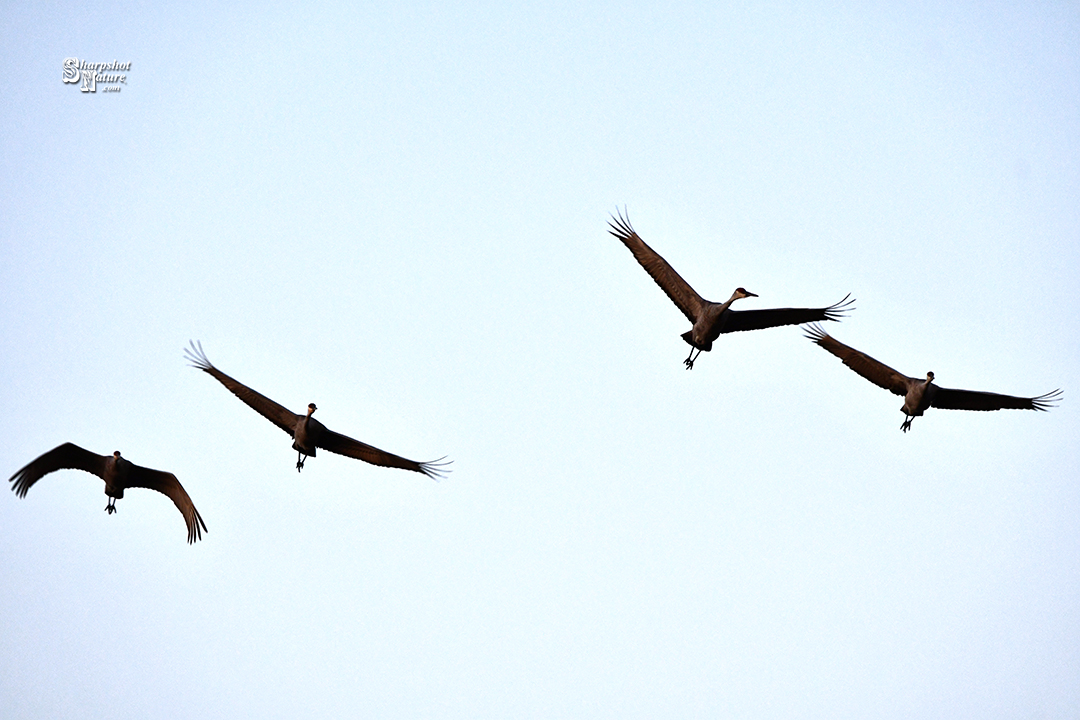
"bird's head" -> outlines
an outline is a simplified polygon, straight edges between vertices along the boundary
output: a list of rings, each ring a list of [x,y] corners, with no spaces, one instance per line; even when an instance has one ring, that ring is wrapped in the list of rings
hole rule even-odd
[[[121,455],[121,451],[117,450],[115,451],[114,451],[113,455],[115,459],[120,459]]]
[[[758,295],[749,291],[742,287],[738,287],[735,291],[736,298],[758,297]]]
[[[931,382],[935,379],[935,375],[932,371],[928,371],[927,374],[927,383]]]
[[[308,416],[310,416],[317,410],[317,406],[313,403],[309,403],[308,408]]]

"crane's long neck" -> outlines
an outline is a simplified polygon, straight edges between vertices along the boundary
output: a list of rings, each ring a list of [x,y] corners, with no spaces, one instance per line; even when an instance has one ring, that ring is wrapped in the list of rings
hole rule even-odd
[[[745,297],[736,290],[728,300],[721,305],[721,312],[729,308],[735,300]]]

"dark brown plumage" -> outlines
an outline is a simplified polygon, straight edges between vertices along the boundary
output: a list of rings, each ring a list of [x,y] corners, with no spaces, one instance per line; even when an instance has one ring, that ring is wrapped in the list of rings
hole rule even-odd
[[[449,462],[432,461],[424,462],[413,461],[376,448],[330,430],[312,417],[313,412],[317,409],[314,403],[309,404],[306,415],[297,414],[241,383],[217,369],[207,358],[200,345],[191,342],[190,349],[185,349],[185,358],[195,367],[211,375],[250,407],[294,438],[293,449],[298,451],[297,471],[301,470],[307,457],[316,455],[316,449],[320,448],[378,466],[403,469],[422,473],[436,480],[445,476]]]
[[[1046,411],[1062,398],[1062,393],[1060,389],[1038,396],[1029,398],[1011,396],[987,392],[951,389],[933,385],[934,372],[928,372],[925,380],[908,377],[871,357],[834,339],[817,325],[807,327],[806,337],[840,359],[856,373],[880,387],[906,399],[901,409],[906,416],[901,428],[905,433],[909,430],[914,417],[921,416],[928,407],[978,411],[993,411],[1003,409],[1021,409]]]
[[[780,308],[745,311],[736,311],[729,309],[734,300],[758,296],[739,286],[725,303],[717,303],[705,300],[657,253],[643,241],[621,213],[610,221],[611,234],[623,242],[642,266],[694,326],[681,337],[693,348],[684,363],[691,370],[696,358],[694,351],[710,351],[714,340],[724,333],[755,330],[787,325],[794,325],[817,321],[837,321],[853,308],[850,294],[834,305],[823,308]]]
[[[120,451],[115,451],[112,456],[104,456],[93,453],[72,443],[65,443],[42,455],[21,469],[10,478],[13,491],[20,497],[25,497],[30,487],[47,474],[62,469],[77,469],[96,475],[105,481],[105,492],[110,499],[105,509],[110,514],[116,512],[115,500],[123,498],[125,489],[135,487],[145,488],[157,491],[169,497],[183,516],[187,527],[189,544],[201,538],[201,532],[206,530],[206,526],[187,493],[174,474],[136,465],[121,457]]]

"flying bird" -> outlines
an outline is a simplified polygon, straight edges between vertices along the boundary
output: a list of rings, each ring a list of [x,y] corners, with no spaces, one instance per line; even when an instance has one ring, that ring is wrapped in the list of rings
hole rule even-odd
[[[441,462],[442,458],[434,461],[420,462],[409,460],[358,441],[330,430],[311,416],[317,409],[315,403],[308,404],[306,415],[295,414],[286,408],[220,371],[207,358],[200,344],[190,343],[190,349],[185,349],[185,358],[195,367],[209,374],[254,410],[293,437],[294,441],[292,446],[298,453],[296,468],[299,472],[304,466],[306,458],[315,456],[318,448],[380,466],[415,471],[437,480],[445,476],[449,471],[446,467],[451,462]]]
[[[110,514],[116,512],[115,500],[124,498],[124,489],[137,487],[155,490],[170,498],[184,517],[188,532],[188,544],[201,539],[201,532],[208,529],[187,493],[174,474],[137,465],[121,457],[120,451],[116,451],[110,456],[98,455],[69,442],[61,445],[35,459],[12,476],[9,481],[14,483],[12,489],[20,497],[25,497],[30,487],[47,474],[64,469],[76,469],[92,473],[105,481],[105,493],[110,499],[105,509]]]
[[[922,416],[929,407],[948,409],[982,411],[993,411],[1003,409],[1021,409],[1046,411],[1063,397],[1060,389],[1032,398],[1017,397],[987,392],[951,389],[938,386],[933,383],[935,376],[933,372],[927,372],[925,380],[906,376],[867,355],[836,340],[815,324],[807,328],[806,337],[840,359],[856,373],[878,386],[905,398],[901,411],[906,415],[901,428],[905,433],[909,430],[914,417]]]
[[[823,320],[836,321],[853,308],[849,293],[839,303],[823,308],[783,308],[743,311],[730,310],[734,300],[759,296],[741,287],[737,288],[726,302],[718,303],[705,300],[657,253],[641,239],[631,226],[628,218],[619,213],[618,217],[612,216],[610,233],[626,245],[640,264],[694,326],[681,336],[691,347],[690,356],[683,362],[687,369],[692,369],[695,361],[702,351],[710,351],[714,340],[724,333],[755,330],[786,325],[794,325]]]

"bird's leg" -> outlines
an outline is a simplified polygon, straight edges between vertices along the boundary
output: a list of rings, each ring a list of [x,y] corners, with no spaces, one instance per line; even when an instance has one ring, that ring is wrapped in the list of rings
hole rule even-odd
[[[118,510],[115,506],[115,498],[110,497],[108,505],[105,509],[110,516]]]
[[[694,351],[697,350],[698,355],[700,355],[700,349],[694,348],[692,345],[691,349],[690,354],[684,362],[684,364],[688,370],[692,369],[695,361]]]
[[[913,417],[905,415],[905,420],[902,425],[901,428],[904,433],[908,432],[910,428]]]
[[[302,457],[302,453],[298,450],[298,460],[296,466],[297,472],[298,470],[298,474],[304,466],[304,462],[306,459],[306,457]]]

